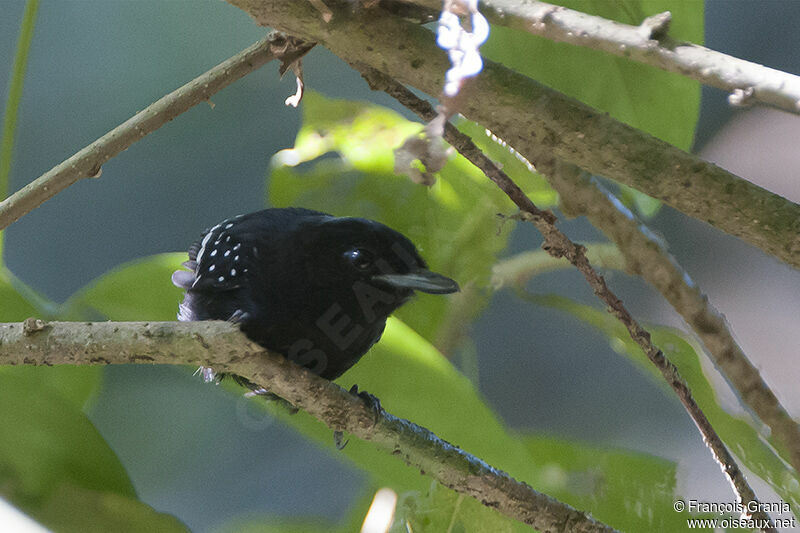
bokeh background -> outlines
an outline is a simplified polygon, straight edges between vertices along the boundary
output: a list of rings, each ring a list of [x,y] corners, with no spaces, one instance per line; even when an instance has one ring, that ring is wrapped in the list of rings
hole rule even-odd
[[[274,152],[292,146],[302,116],[282,103],[294,90],[294,79],[278,80],[276,65],[270,64],[213,97],[213,106],[199,105],[105,164],[101,178],[77,183],[6,230],[5,251],[8,267],[27,283],[58,303],[104,272],[127,261],[155,253],[184,250],[204,228],[224,218],[270,205],[266,192],[267,169]],[[157,509],[175,514],[195,531],[209,531],[244,513],[341,517],[364,482],[362,473],[222,388],[205,385],[181,368],[110,367],[89,416],[125,464],[140,497]],[[46,0],[41,2],[19,117],[10,188],[15,191],[158,98],[259,39],[264,33],[243,12],[221,1]],[[513,294],[499,292],[472,329],[478,353],[477,378],[482,395],[509,426],[601,444],[637,449],[678,462],[681,493],[706,501],[730,501],[730,489],[680,404],[609,347],[604,337],[567,316],[521,302]],[[800,273],[749,246],[665,207],[650,223],[668,242],[672,252],[729,321],[740,343],[793,415],[800,414]],[[721,91],[705,88],[694,149],[713,162],[795,201],[800,201],[799,118],[773,110],[732,110]],[[708,0],[706,6],[706,46],[789,72],[800,73],[796,36],[800,4],[789,0],[755,1]],[[304,60],[306,85],[328,96],[372,101],[397,109],[393,101],[369,90],[359,75],[319,46]],[[635,314],[646,321],[682,326],[674,312],[641,282],[616,272],[608,280]],[[7,87],[24,1],[0,0],[0,89]],[[530,287],[537,292],[556,292],[593,303],[589,290],[576,272],[562,271],[539,277]],[[534,232],[522,226],[515,228],[508,253],[532,249],[541,241]],[[574,240],[595,240],[599,235],[582,220],[562,224]],[[731,394],[726,407],[740,409]]]

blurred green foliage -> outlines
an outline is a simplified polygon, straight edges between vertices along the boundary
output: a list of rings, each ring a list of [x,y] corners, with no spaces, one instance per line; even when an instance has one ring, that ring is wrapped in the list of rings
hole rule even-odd
[[[800,478],[787,462],[788,455],[777,442],[768,442],[753,426],[751,420],[731,415],[721,405],[716,392],[703,371],[700,358],[702,349],[677,329],[660,326],[647,326],[653,341],[676,366],[691,390],[694,398],[727,446],[746,467],[768,483],[777,494],[794,509],[800,508]],[[672,391],[638,345],[630,337],[625,327],[611,315],[603,310],[580,304],[566,298],[554,295],[532,296],[530,300],[539,305],[546,305],[569,313],[581,321],[594,327],[606,335],[612,348],[629,358],[657,383],[664,388],[665,395],[672,396]]]
[[[176,303],[182,299],[182,290],[171,284],[171,274],[180,267],[180,263],[189,259],[185,253],[165,253],[144,258],[127,263],[116,268],[81,289],[68,299],[62,307],[60,315],[64,320],[79,320],[96,317],[108,320],[126,321],[153,320],[167,321],[176,319],[177,309]]]
[[[83,412],[82,407],[96,386],[100,374],[91,368],[16,368],[0,367],[0,420],[5,429],[0,434],[0,494],[45,525],[56,531],[141,531],[149,527],[159,531],[185,531],[184,527],[173,517],[158,513],[139,501],[125,470],[114,453]]]

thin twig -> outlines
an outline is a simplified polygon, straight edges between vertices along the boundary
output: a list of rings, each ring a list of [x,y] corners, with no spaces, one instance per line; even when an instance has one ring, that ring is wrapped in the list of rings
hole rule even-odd
[[[563,210],[573,216],[586,215],[591,222],[615,243],[624,256],[628,273],[641,277],[656,288],[682,317],[703,343],[718,368],[737,392],[745,404],[766,424],[788,452],[790,461],[796,472],[800,473],[800,427],[787,412],[753,365],[736,342],[724,319],[695,284],[688,282],[688,275],[663,246],[656,241],[633,214],[620,211],[620,204],[588,176],[560,173],[551,176],[550,182],[559,193]]]
[[[642,132],[492,61],[484,60],[484,71],[461,87],[462,103],[458,110],[465,116],[491,130],[530,161],[539,150],[546,150],[561,160],[572,163],[594,174],[606,176],[657,198],[688,215],[706,222],[759,248],[796,268],[800,268],[800,206],[690,154]],[[308,2],[287,2],[283,0],[227,0],[250,14],[257,22],[321,44],[350,64],[358,62],[379,70],[430,95],[441,95],[443,74],[450,66],[445,52],[436,45],[434,33],[425,28],[377,8],[353,10],[342,4],[327,3],[335,13],[333,21],[328,25]]]
[[[660,372],[666,381],[676,394],[699,429],[708,447],[721,466],[733,486],[737,496],[743,502],[757,501],[756,496],[734,459],[694,399],[689,388],[674,365],[651,341],[650,335],[630,314],[621,301],[607,286],[603,277],[594,270],[587,259],[584,247],[574,243],[555,226],[556,218],[552,213],[538,209],[522,190],[474,144],[470,138],[448,123],[443,137],[462,155],[485,173],[487,177],[500,187],[521,211],[521,218],[534,224],[544,238],[542,248],[554,257],[564,257],[581,272],[597,296],[607,305],[607,309],[625,326],[630,335]],[[374,90],[382,90],[427,121],[433,120],[437,114],[429,103],[419,98],[400,83],[373,69],[363,69],[362,74]],[[546,176],[579,173],[581,169],[543,154],[533,161],[538,171]],[[751,515],[768,531],[775,530],[771,520],[763,511],[756,511]]]
[[[674,40],[667,34],[671,17],[668,11],[647,18],[637,27],[544,2],[532,0],[522,2],[518,0],[481,0],[481,11],[491,23],[543,37],[550,40],[598,50],[685,76],[707,85],[729,92],[728,102],[736,107],[761,103],[800,115],[800,76],[781,71],[734,57],[696,44]],[[409,0],[409,3],[420,5],[429,10],[441,10],[441,0]]]
[[[152,104],[15,193],[0,203],[0,231],[62,190],[84,178],[100,176],[102,166],[111,158],[129,147],[134,143],[197,104],[208,100],[215,93],[268,62],[275,59],[290,63],[307,53],[313,45],[286,36],[277,31],[273,33]]]
[[[589,516],[534,489],[438,437],[428,430],[413,423],[396,417],[297,365],[281,355],[268,352],[250,341],[233,324],[222,321],[182,322],[45,322],[28,318],[25,322],[0,324],[0,365],[177,364],[212,366],[216,371],[234,373],[262,386],[312,415],[336,431],[345,431],[362,439],[370,441],[457,492],[470,496],[510,517],[543,531],[610,532],[614,530]]]

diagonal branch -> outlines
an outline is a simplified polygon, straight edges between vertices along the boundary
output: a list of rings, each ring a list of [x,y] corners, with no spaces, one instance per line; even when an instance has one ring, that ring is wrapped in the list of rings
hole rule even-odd
[[[309,51],[314,45],[297,41],[278,32],[273,32],[268,36],[157,101],[7,198],[0,202],[0,231],[64,189],[84,178],[99,177],[102,165],[134,143],[199,103],[206,101],[214,94],[271,60],[279,59],[285,63],[291,63]]]
[[[595,174],[609,177],[659,199],[688,215],[704,221],[759,248],[796,268],[800,268],[800,206],[696,157],[498,64],[485,60],[483,73],[465,84],[459,96],[459,113],[491,130],[530,161],[540,150]],[[257,22],[321,44],[351,64],[357,62],[379,70],[430,95],[441,95],[443,76],[450,66],[445,52],[436,45],[433,32],[376,8],[351,10],[338,5],[329,24],[308,3],[282,0],[227,0],[250,14]]]
[[[758,103],[776,107],[795,114],[800,114],[800,76],[777,70],[741,59],[691,43],[678,41],[668,36],[668,29],[671,18],[669,11],[649,17],[637,27],[544,2],[532,0],[482,0],[481,11],[491,23],[543,37],[550,40],[601,51],[682,75],[730,93],[728,100],[731,105],[740,106]],[[441,9],[441,0],[409,0],[409,2],[437,12]]]
[[[724,319],[695,284],[690,282],[687,274],[664,247],[651,237],[639,220],[629,212],[625,212],[617,200],[587,176],[561,173],[551,175],[550,183],[559,193],[563,210],[573,216],[584,215],[600,230],[615,243],[624,256],[627,271],[644,279],[658,290],[680,315],[700,339],[716,365],[748,407],[766,424],[789,453],[789,460],[796,472],[800,473],[800,427],[787,412],[751,362],[736,342]]]
[[[231,323],[220,321],[186,322],[45,322],[28,318],[25,322],[0,324],[0,365],[174,364],[213,366],[216,371],[234,373],[260,385],[309,413],[336,431],[344,431],[373,442],[389,453],[400,456],[406,463],[430,475],[440,483],[460,493],[470,496],[510,517],[543,531],[594,532],[611,532],[615,530],[589,516],[534,489],[438,437],[428,430],[369,405],[361,398],[295,364],[279,354],[268,352],[250,341]]]
[[[731,454],[693,397],[688,386],[680,375],[677,368],[651,340],[650,335],[630,314],[622,302],[607,286],[604,279],[590,264],[584,247],[574,243],[555,226],[556,218],[551,212],[538,209],[524,192],[475,145],[470,138],[448,123],[445,128],[444,137],[459,153],[481,170],[506,194],[521,211],[522,219],[533,223],[544,238],[543,249],[556,258],[564,257],[580,271],[596,294],[607,306],[607,310],[625,326],[632,338],[661,373],[664,379],[673,390],[698,428],[706,444],[730,481],[740,501],[745,502],[757,501],[756,496]],[[429,103],[419,98],[401,84],[380,72],[373,69],[363,69],[362,74],[374,90],[382,90],[427,121],[435,120],[437,114]],[[573,165],[559,161],[549,154],[543,154],[533,160],[538,171],[546,176],[561,175],[578,175],[581,171]],[[775,531],[774,526],[765,512],[759,510],[751,514],[765,531]]]

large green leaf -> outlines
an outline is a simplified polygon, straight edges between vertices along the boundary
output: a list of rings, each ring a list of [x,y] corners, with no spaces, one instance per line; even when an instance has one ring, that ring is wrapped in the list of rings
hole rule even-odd
[[[269,191],[271,203],[278,206],[301,206],[320,210],[341,216],[362,216],[380,221],[404,233],[417,245],[432,268],[454,278],[464,287],[474,287],[467,293],[448,298],[420,295],[416,302],[401,309],[398,315],[427,339],[434,340],[448,352],[452,347],[447,341],[439,342],[454,323],[465,324],[487,303],[487,295],[480,290],[488,281],[491,266],[499,252],[506,246],[508,233],[502,232],[495,213],[512,210],[513,206],[486,177],[460,156],[451,158],[439,173],[437,182],[430,188],[413,183],[410,179],[393,173],[393,149],[401,145],[408,136],[418,134],[423,125],[406,120],[392,111],[373,105],[328,99],[313,92],[307,92],[303,105],[304,124],[292,149],[279,152],[273,160]],[[541,179],[527,172],[522,185],[533,190],[543,189]],[[337,157],[321,158],[332,151]]]
[[[682,376],[689,386],[696,401],[730,450],[735,453],[745,466],[769,484],[778,495],[794,509],[800,508],[800,481],[797,474],[777,452],[781,448],[772,446],[744,419],[731,415],[721,406],[713,387],[703,371],[698,353],[702,353],[700,348],[687,340],[683,333],[676,329],[658,326],[648,328],[652,335],[652,340],[678,368]],[[629,335],[623,325],[608,313],[558,296],[534,296],[532,301],[568,312],[604,333],[608,338],[612,348],[628,357],[665,388],[666,394],[672,394],[659,372]]]
[[[99,388],[102,374],[102,368],[95,366],[72,366],[63,365],[48,367],[26,366],[0,367],[0,375],[6,375],[17,383],[27,387],[31,390],[48,390],[59,398],[59,402],[69,402],[78,409],[83,409],[90,404]]]
[[[494,26],[489,40],[480,50],[486,56],[598,109],[607,112],[613,117],[686,150],[691,147],[699,114],[700,86],[696,81],[646,65],[584,47],[555,42],[523,32]],[[703,2],[692,0],[560,0],[555,3],[584,12],[636,26],[648,16],[669,10],[673,15],[669,33],[673,38],[700,44],[703,40],[704,12]],[[652,216],[658,208],[658,202],[633,189],[624,186],[621,197],[629,207],[634,207],[644,216]]]
[[[31,390],[49,390],[57,393],[61,401],[68,401],[80,409],[90,400],[98,388],[100,380],[100,369],[95,367],[70,367],[66,366],[48,367],[18,366],[20,367],[0,367],[0,370],[19,384],[23,384]],[[19,292],[19,282],[10,271],[0,267],[0,322],[18,322],[30,317],[38,317],[47,318],[55,307],[43,297],[24,286],[27,297]]]
[[[60,533],[110,532],[121,533],[137,533],[145,531],[164,533],[188,533],[188,528],[172,515],[158,512],[135,498],[114,492],[104,492],[62,483],[36,515],[38,521]]]
[[[544,492],[553,491],[584,510],[602,514],[610,525],[633,525],[632,530],[649,531],[656,525],[672,523],[667,512],[671,509],[674,466],[660,460],[645,458],[642,454],[629,453],[632,463],[642,468],[624,470],[631,475],[628,496],[661,508],[653,513],[640,514],[629,506],[615,506],[624,493],[623,471],[616,477],[612,470],[617,469],[628,451],[603,452],[562,441],[560,449],[550,441],[515,434],[506,429],[472,384],[453,367],[430,343],[397,319],[390,319],[384,337],[362,361],[337,381],[347,388],[355,382],[380,398],[383,406],[395,415],[413,420],[441,437]],[[398,515],[409,521],[415,531],[442,531],[440,525],[456,524],[454,531],[527,531],[524,526],[494,513],[469,498],[462,500],[456,494],[437,486],[396,457],[368,442],[352,438],[343,452],[335,451],[331,432],[314,419],[302,413],[289,417],[273,408],[274,412],[288,424],[318,442],[336,456],[348,459],[371,475],[371,489],[387,485],[401,495]],[[591,477],[600,489],[591,498],[585,493],[586,487],[569,483],[556,483],[552,477],[554,465],[566,472],[571,480],[575,476]],[[363,518],[369,501],[365,501],[352,512]]]
[[[320,532],[335,533],[350,533],[358,529],[348,528],[342,526],[337,526],[326,521],[306,518],[292,518],[270,515],[257,515],[244,518],[237,518],[212,530],[213,533],[316,533]]]
[[[499,513],[491,512],[478,501],[465,495],[456,493],[436,483],[430,483],[426,493],[410,492],[403,494],[399,500],[395,516],[395,522],[389,533],[404,533],[408,531],[433,533],[450,531],[508,533],[516,531],[529,532],[531,527],[510,520]]]
[[[508,432],[471,383],[427,341],[399,320],[390,318],[382,339],[361,361],[336,382],[347,388],[356,382],[381,399],[382,405],[394,415],[409,419],[433,431],[442,438],[480,457],[497,467],[524,478],[529,466],[529,457],[522,442]],[[379,482],[399,482],[407,489],[426,491],[430,480],[420,476],[416,470],[407,467],[400,459],[378,450],[370,443],[353,438],[340,455],[354,459],[359,466],[371,472]],[[320,441],[327,447],[334,448],[331,433],[310,416],[300,413],[284,418],[287,422]]]
[[[97,531],[187,531],[174,517],[158,513],[137,499],[132,484],[118,459],[82,411],[98,389],[101,377],[101,368],[81,366],[23,367],[0,367],[0,427],[6,428],[0,434],[0,494],[40,522],[60,532]],[[147,300],[148,295],[132,291],[121,283],[142,281],[142,271],[139,275],[114,279],[116,272],[72,299],[66,314],[79,317],[91,305],[93,314],[100,310],[123,314],[138,304],[145,315],[156,306],[156,299]],[[31,316],[46,317],[58,313],[55,306],[13,277],[9,271],[1,270],[0,275],[0,321],[19,321]],[[160,270],[146,263],[141,270],[149,270],[156,286]],[[143,287],[150,287],[149,277]],[[79,311],[78,305],[88,306]]]
[[[61,315],[64,319],[73,320],[87,319],[100,317],[111,320],[127,321],[148,320],[175,320],[178,305],[182,297],[182,291],[171,283],[171,274],[180,267],[180,263],[188,259],[185,253],[166,253],[151,256],[129,262],[103,275],[75,294],[65,303]]]
[[[590,49],[552,41],[522,32],[494,26],[489,40],[480,50],[486,56],[598,109],[608,112],[611,116],[684,149],[691,147],[699,110],[700,86],[696,81],[621,57]],[[562,0],[555,3],[587,13],[629,24],[637,25],[648,16],[670,10],[672,17],[669,34],[676,39],[699,43],[703,41],[704,5],[696,0],[621,0],[614,2],[603,0]]]
[[[4,268],[0,268],[0,322],[12,322],[24,320],[29,317],[41,317],[41,313],[33,304],[20,294],[13,285],[10,273]]]
[[[602,521],[612,523],[621,531],[676,531],[685,528],[685,516],[675,512],[670,504],[674,499],[676,480],[676,465],[666,460],[625,450],[607,449],[550,437],[530,436],[524,439],[537,465],[535,483],[545,492],[578,508],[591,509],[593,516]]]
[[[135,497],[135,492],[119,460],[80,409],[74,402],[64,400],[62,396],[47,386],[35,387],[26,379],[17,379],[13,372],[3,369],[0,373],[0,425],[4,428],[0,436],[0,493],[34,516],[63,484],[105,492],[112,492],[128,497]]]

